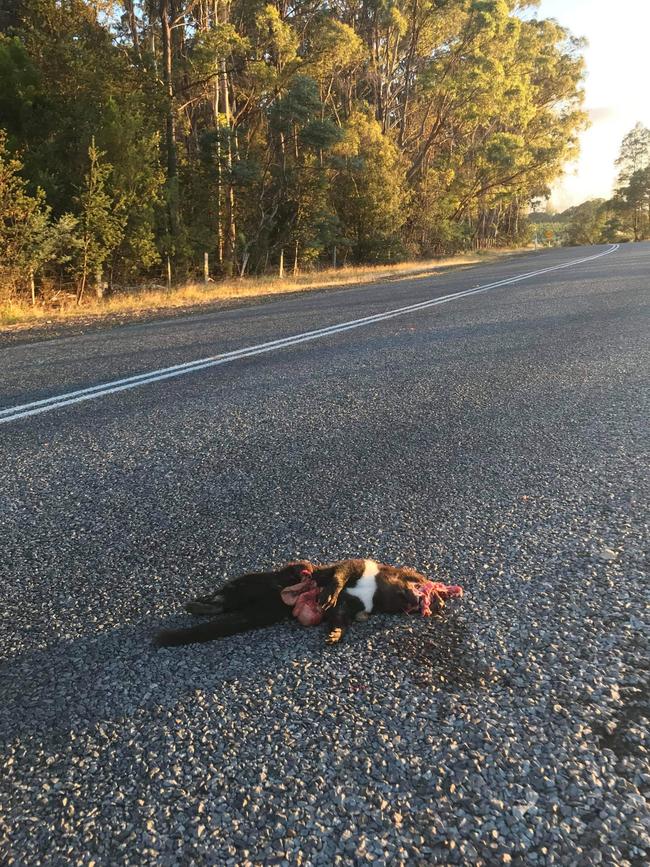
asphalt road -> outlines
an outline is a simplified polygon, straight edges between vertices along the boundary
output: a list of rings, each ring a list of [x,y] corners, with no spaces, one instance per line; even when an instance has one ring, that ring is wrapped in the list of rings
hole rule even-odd
[[[645,864],[650,857],[648,677],[649,597],[644,555],[647,546],[648,312],[650,244],[634,244],[560,270],[547,270],[605,252],[605,247],[543,251],[425,279],[315,294],[227,311],[0,348],[0,410],[350,321],[537,271],[537,276],[370,324],[30,416],[0,419],[0,584],[0,746],[4,755],[0,788],[0,861],[9,864],[572,864]],[[380,617],[354,627],[343,645],[325,649],[321,631],[289,624],[203,646],[156,652],[150,638],[159,626],[185,622],[178,603],[232,574],[301,556],[321,561],[355,555],[408,564],[467,589],[443,618]]]

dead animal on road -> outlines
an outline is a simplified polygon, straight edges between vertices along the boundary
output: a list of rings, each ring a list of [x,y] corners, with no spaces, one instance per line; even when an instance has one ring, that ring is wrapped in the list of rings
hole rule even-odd
[[[188,629],[165,630],[158,634],[156,641],[159,646],[176,646],[207,641],[270,625],[292,616],[305,626],[316,625],[325,619],[328,626],[327,644],[338,643],[354,620],[364,620],[373,613],[419,613],[425,616],[443,611],[446,598],[463,595],[460,587],[431,581],[425,576],[409,568],[392,566],[361,558],[338,561],[329,565],[315,566],[307,561],[292,562],[278,571],[243,575],[228,582],[221,589],[187,603],[185,607],[190,613],[217,615],[214,620]]]

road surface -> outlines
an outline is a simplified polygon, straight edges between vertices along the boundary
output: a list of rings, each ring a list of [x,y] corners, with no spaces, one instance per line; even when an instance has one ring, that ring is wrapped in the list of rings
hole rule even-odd
[[[648,303],[650,244],[540,251],[436,277],[313,294],[237,309],[0,348],[1,703],[0,860],[8,864],[365,864],[645,864],[650,856],[648,740],[648,588],[643,556],[647,539]],[[187,622],[178,605],[228,575],[301,556],[319,561],[360,555],[407,564],[467,589],[443,618],[379,617],[355,626],[341,646],[325,649],[322,632],[292,623],[206,645],[156,652],[150,638],[159,626]]]

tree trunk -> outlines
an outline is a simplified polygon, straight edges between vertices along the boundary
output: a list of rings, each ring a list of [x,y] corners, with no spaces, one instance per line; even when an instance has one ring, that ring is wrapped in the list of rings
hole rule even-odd
[[[219,76],[221,91],[221,102],[226,119],[228,130],[228,136],[226,150],[226,161],[228,173],[228,178],[226,190],[224,246],[224,271],[227,276],[232,276],[235,266],[236,244],[235,195],[232,183],[232,165],[233,161],[232,146],[232,121],[228,75],[225,58],[219,58]],[[227,0],[221,5],[222,11],[219,24],[229,24],[229,4]]]
[[[84,251],[82,270],[81,285],[77,288],[76,303],[78,307],[81,303],[81,301],[85,290],[87,278],[88,263],[88,259],[87,248]]]
[[[102,300],[104,295],[103,274],[102,267],[98,266],[95,272],[95,295],[98,300]]]
[[[399,145],[403,150],[406,133],[410,96],[412,69],[417,45],[418,31],[417,22],[418,6],[419,0],[413,0],[413,4],[411,12],[411,36],[409,48],[405,66],[404,75],[405,88],[401,112],[399,136]]]
[[[178,168],[176,142],[176,130],[173,81],[172,37],[170,10],[170,0],[160,0],[160,15],[162,39],[163,65],[163,79],[167,101],[165,137],[167,188],[167,208],[169,223],[169,227],[172,238],[176,238],[178,231]]]
[[[157,11],[156,6],[157,0],[148,0],[148,6],[147,13],[149,33],[148,34],[149,50],[152,56],[154,71],[157,78],[158,75],[158,60],[156,54],[155,22]]]
[[[234,189],[231,181],[232,161],[232,142],[231,137],[232,131],[228,79],[225,57],[220,60],[221,72],[222,97],[225,116],[228,128],[228,136],[226,150],[226,161],[228,172],[228,179],[226,191],[224,254],[224,269],[228,277],[232,275],[235,263],[236,228],[235,221],[235,200]]]
[[[129,26],[134,53],[139,63],[141,60],[141,52],[139,36],[137,25],[137,20],[135,15],[134,0],[123,0],[123,3]]]
[[[217,135],[216,148],[217,190],[216,212],[217,234],[217,255],[219,266],[223,267],[224,255],[224,237],[222,221],[222,199],[223,181],[222,150],[219,117],[220,105],[220,71],[219,60],[218,57],[215,61],[215,70],[213,104],[213,120]],[[213,0],[213,26],[218,29],[219,21],[219,0]]]

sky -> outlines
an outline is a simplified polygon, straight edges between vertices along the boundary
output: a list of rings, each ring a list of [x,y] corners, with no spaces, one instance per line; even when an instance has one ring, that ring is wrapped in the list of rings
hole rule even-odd
[[[639,121],[650,128],[650,68],[647,61],[648,43],[650,36],[650,0],[565,0],[542,0],[534,14],[537,18],[554,18],[575,35],[585,37],[589,43],[585,51],[587,74],[585,82],[585,108],[589,113],[592,126],[580,136],[581,153],[577,162],[566,166],[565,174],[553,187],[549,210],[559,211],[590,198],[610,198],[617,171],[614,162],[618,155],[622,138]]]

